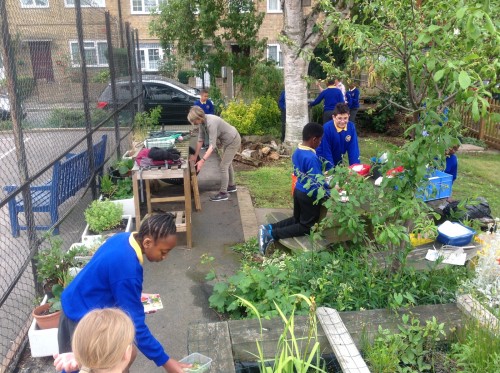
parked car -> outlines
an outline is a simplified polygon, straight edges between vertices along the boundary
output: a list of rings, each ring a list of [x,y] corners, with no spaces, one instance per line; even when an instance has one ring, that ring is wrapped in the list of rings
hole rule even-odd
[[[11,118],[11,108],[10,101],[8,96],[4,94],[0,94],[0,120],[10,120]],[[26,116],[26,114],[23,107],[21,105],[22,113],[23,120]]]
[[[149,111],[160,105],[162,108],[160,124],[189,124],[187,117],[190,108],[199,97],[199,90],[188,86],[175,80],[160,76],[143,75],[142,79],[143,87],[143,96],[144,110]],[[121,78],[116,82],[118,106],[122,105],[129,101],[138,94],[139,90],[137,84],[130,85],[129,78]],[[103,109],[109,109],[113,107],[111,85],[110,83],[101,94],[98,100],[97,107]]]

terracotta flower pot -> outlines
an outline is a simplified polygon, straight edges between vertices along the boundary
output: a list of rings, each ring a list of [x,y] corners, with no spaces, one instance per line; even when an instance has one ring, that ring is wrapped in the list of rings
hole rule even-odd
[[[46,303],[35,308],[32,313],[33,317],[37,320],[37,324],[39,329],[43,329],[58,328],[59,320],[61,311],[57,311],[49,314],[47,313],[50,307],[50,304]]]

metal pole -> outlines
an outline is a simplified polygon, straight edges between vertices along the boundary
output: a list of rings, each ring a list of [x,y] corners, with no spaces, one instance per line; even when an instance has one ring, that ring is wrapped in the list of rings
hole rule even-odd
[[[116,79],[114,57],[114,51],[112,43],[111,29],[110,22],[110,14],[108,10],[106,10],[105,13],[106,34],[107,38],[108,58],[108,63],[110,75],[112,95],[112,99],[113,105],[112,104],[113,115],[115,134],[115,140],[117,156],[117,160],[121,158],[120,133],[119,123],[117,110],[118,104],[116,92]]]
[[[125,24],[126,39],[127,49],[128,65],[129,83],[130,87],[130,91],[132,95],[137,95],[138,92],[135,91],[132,78],[133,77],[132,58],[132,48],[130,30],[130,25],[127,21]],[[136,112],[136,105],[133,105],[132,114],[133,114],[133,118],[135,118]]]
[[[18,168],[20,180],[20,184],[24,184],[29,178],[29,174],[27,162],[26,149],[24,145],[24,140],[22,126],[22,112],[21,103],[17,93],[17,76],[14,52],[11,39],[5,1],[0,0],[0,17],[2,36],[2,57],[4,62],[5,76],[10,104],[12,125],[16,154]],[[22,191],[22,196],[24,205],[29,247],[31,253],[37,250],[35,223],[32,207],[32,201],[29,187],[25,187]],[[36,263],[32,260],[35,289],[41,290],[40,286],[37,281]]]
[[[120,43],[119,47],[122,48],[124,47],[124,43],[123,34],[124,33],[123,26],[123,21],[121,4],[121,0],[117,0],[118,10],[118,19],[119,27]]]
[[[88,78],[87,73],[85,52],[84,47],[84,41],[83,26],[81,8],[81,0],[75,0],[76,24],[80,57],[80,61],[82,76],[82,89],[85,120],[86,124],[87,142],[87,152],[88,152],[90,172],[95,173],[95,166],[93,152],[93,147],[92,136],[90,135],[92,128],[89,101]],[[97,189],[95,177],[91,178],[91,190],[93,199],[97,199]]]
[[[135,58],[137,62],[138,79],[139,85],[139,92],[143,92],[142,81],[142,67],[140,61],[140,55],[139,38],[138,29],[135,29],[135,37],[136,45]],[[138,111],[141,112],[144,110],[143,105],[143,95],[140,95],[139,99],[138,100]]]

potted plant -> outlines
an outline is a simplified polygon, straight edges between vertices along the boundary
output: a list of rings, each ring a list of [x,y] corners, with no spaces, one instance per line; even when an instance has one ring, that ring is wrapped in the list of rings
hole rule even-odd
[[[108,200],[94,200],[84,212],[85,218],[87,225],[82,236],[82,242],[90,242],[98,239],[107,238],[118,232],[123,231],[130,232],[132,228],[132,216],[123,214],[123,206],[120,204],[116,204]]]
[[[84,266],[92,257],[104,241],[104,237],[100,239],[97,239],[93,241],[87,242],[83,242],[75,243],[70,246],[69,250],[73,250],[77,252],[74,259],[77,266],[76,268],[80,268]]]
[[[123,205],[123,215],[130,215],[135,218],[135,209],[133,193],[133,188],[132,179],[129,177],[122,179],[115,179],[115,183],[109,175],[104,175],[101,179],[100,183],[102,196],[101,199],[106,198],[114,203],[118,203]]]
[[[54,284],[52,287],[52,296],[49,300],[47,295],[46,295],[42,304],[38,306],[33,310],[32,314],[36,322],[39,329],[44,329],[57,328],[58,326],[62,307],[60,297],[63,290],[63,286],[59,284]]]
[[[131,158],[123,158],[123,159],[116,161],[113,166],[110,167],[110,169],[109,173],[112,179],[115,180],[126,178],[130,176],[131,176],[131,171],[134,165],[134,160]]]

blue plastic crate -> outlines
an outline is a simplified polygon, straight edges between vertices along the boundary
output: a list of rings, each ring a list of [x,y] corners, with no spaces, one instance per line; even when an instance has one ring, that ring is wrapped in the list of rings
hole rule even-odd
[[[451,222],[447,221],[438,227],[438,232],[437,241],[447,245],[458,246],[464,246],[469,244],[476,233],[476,231],[469,227],[464,226],[464,225],[457,222]],[[462,227],[468,232],[466,233],[452,236],[447,234],[440,230],[444,224],[454,225]]]
[[[445,173],[441,171],[435,170],[433,173],[427,176],[428,180],[424,182],[424,185],[417,190],[416,197],[421,199],[425,202],[449,197],[451,196],[453,180],[453,176],[449,174]]]

